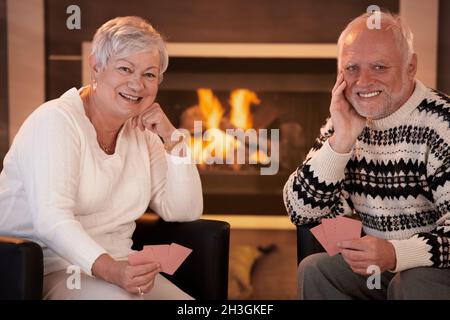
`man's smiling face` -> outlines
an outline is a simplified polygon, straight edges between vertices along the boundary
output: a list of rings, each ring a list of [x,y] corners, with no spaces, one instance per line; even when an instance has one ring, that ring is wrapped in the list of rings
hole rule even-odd
[[[398,43],[391,29],[377,29],[369,30],[365,24],[359,24],[349,31],[343,40],[339,58],[339,68],[344,74],[344,80],[348,83],[344,93],[347,99],[361,116],[371,119],[381,119],[393,113],[405,103],[412,93],[414,81],[416,59],[415,55],[409,60],[408,56]]]

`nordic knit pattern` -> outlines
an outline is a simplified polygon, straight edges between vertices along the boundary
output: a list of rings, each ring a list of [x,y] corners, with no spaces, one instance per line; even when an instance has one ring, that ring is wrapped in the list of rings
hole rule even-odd
[[[326,122],[319,137],[303,163],[289,178],[284,188],[284,202],[293,224],[300,225],[339,215],[357,214],[363,222],[363,229],[366,234],[389,240],[395,248],[397,261],[395,272],[421,266],[431,266],[441,268],[449,268],[450,215],[450,101],[448,96],[425,87],[421,82],[417,81],[412,95],[402,107],[388,117],[368,123],[358,138],[351,152],[347,154],[338,154],[331,149],[328,139],[333,133],[331,119]]]

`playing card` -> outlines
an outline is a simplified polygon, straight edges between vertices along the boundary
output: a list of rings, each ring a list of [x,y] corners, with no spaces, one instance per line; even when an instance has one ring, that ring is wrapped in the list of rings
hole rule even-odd
[[[166,244],[164,245],[146,245],[143,250],[129,255],[128,260],[130,265],[134,265],[145,264],[151,262],[158,262],[161,264],[162,272],[172,275],[176,271],[189,255],[192,251],[192,249],[183,246],[175,243],[172,243],[170,246]]]
[[[361,236],[362,225],[361,221],[340,216],[329,219],[322,219],[321,224],[315,227],[310,229],[312,233],[321,244],[329,255],[333,256],[341,251],[336,245],[341,241],[348,240],[352,240],[359,239]]]
[[[143,251],[136,252],[128,256],[128,260],[130,265],[135,265],[146,264],[152,262],[157,262],[151,250],[141,250]]]
[[[335,236],[337,241],[352,240],[359,239],[361,236],[362,225],[361,221],[345,217],[340,216],[336,218],[336,232]]]
[[[325,235],[325,234],[322,223],[321,225],[320,223],[319,225],[315,227],[310,229],[310,230],[315,237],[324,248],[330,256],[331,254],[332,256],[332,252],[329,246],[328,241]]]
[[[175,243],[170,244],[169,252],[169,256],[167,260],[167,267],[165,273],[172,275],[176,271],[189,255],[192,251],[192,249],[185,247]]]
[[[166,245],[150,245],[144,246],[144,251],[149,250],[151,250],[157,262],[161,264],[162,271],[165,272],[167,271],[167,260],[169,256],[169,245],[165,244]]]
[[[336,218],[332,218],[328,219],[322,219],[322,224],[325,236],[327,240],[328,246],[328,252],[331,257],[339,252],[339,250],[337,246],[336,229]]]

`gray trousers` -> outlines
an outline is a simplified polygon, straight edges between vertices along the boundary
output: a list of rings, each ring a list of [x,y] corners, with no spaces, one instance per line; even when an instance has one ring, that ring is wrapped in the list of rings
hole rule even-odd
[[[298,291],[299,299],[303,300],[312,299],[316,300],[329,299],[339,300],[360,299],[387,299],[391,300],[402,299],[450,299],[450,269],[441,269],[429,267],[420,267],[407,270],[395,274],[388,272],[384,272],[380,274],[379,288],[369,289],[367,278],[371,275],[365,276],[354,273],[344,260],[340,254],[331,257],[324,253],[318,253],[303,259],[298,268]]]

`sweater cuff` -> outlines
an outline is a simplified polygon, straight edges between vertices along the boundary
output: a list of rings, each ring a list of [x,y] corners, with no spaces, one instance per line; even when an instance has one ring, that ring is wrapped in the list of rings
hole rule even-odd
[[[430,249],[430,246],[415,236],[411,238],[404,240],[387,240],[394,246],[396,257],[396,266],[394,270],[387,270],[394,273],[417,267],[428,266],[432,265]]]
[[[186,152],[186,154],[184,157],[173,155],[167,152],[166,153],[166,159],[167,163],[174,164],[174,165],[187,164],[192,164],[193,162],[193,160],[191,156],[190,148],[189,148],[186,143],[184,146],[178,146],[181,148],[185,148]]]
[[[326,140],[320,150],[319,149],[309,162],[312,168],[315,175],[328,182],[336,182],[345,178],[344,170],[353,153],[352,151],[348,153],[342,154],[335,152],[331,147],[328,140]]]
[[[47,241],[47,245],[53,250],[57,252],[64,259],[80,267],[83,272],[91,276],[92,276],[92,267],[99,256],[108,252],[88,235],[79,222],[67,221],[56,225],[58,231],[54,233],[50,240]]]
[[[181,131],[177,129],[173,132],[171,137],[172,141],[180,141],[174,145],[171,150],[165,150],[166,157],[166,161],[176,165],[183,164],[192,164],[193,160],[190,148],[186,141],[187,141],[188,137]],[[179,156],[172,154],[172,150],[185,150],[185,156]]]

